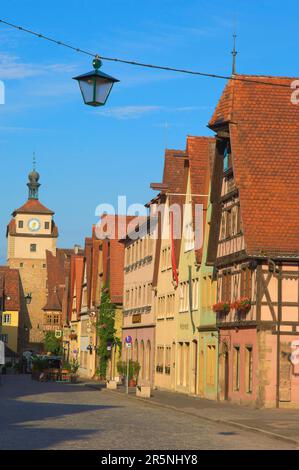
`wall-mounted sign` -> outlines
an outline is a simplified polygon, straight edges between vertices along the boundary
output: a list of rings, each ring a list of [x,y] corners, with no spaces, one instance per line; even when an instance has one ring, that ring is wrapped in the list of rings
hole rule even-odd
[[[132,324],[141,323],[141,314],[133,314],[132,319],[132,323],[134,323]]]

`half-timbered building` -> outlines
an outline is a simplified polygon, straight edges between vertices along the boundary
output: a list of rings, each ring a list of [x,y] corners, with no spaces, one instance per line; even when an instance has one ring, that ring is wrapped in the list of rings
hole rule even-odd
[[[211,196],[212,212],[207,261],[215,267],[214,274],[217,279],[217,302],[214,306],[217,316],[217,328],[219,332],[219,399],[268,407],[299,406],[299,367],[296,360],[296,343],[299,339],[299,192],[297,187],[299,172],[299,106],[291,103],[291,78],[264,77],[235,75],[228,82],[208,126],[216,133],[216,147],[213,171]]]

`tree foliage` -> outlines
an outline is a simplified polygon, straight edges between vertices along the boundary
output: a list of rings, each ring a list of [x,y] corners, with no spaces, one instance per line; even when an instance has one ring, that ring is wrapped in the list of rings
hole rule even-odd
[[[49,331],[50,332],[46,332],[44,340],[44,348],[46,352],[49,352],[55,355],[62,355],[62,339],[60,338],[56,338],[55,336],[55,332]]]
[[[99,308],[99,312],[97,324],[98,346],[97,352],[99,357],[99,365],[98,372],[101,377],[106,378],[107,368],[108,362],[111,357],[111,351],[107,351],[107,345],[111,344],[112,348],[115,344],[117,347],[121,347],[121,343],[119,339],[116,335],[115,322],[115,318],[116,306],[111,302],[108,288],[104,288],[101,295],[101,302]]]

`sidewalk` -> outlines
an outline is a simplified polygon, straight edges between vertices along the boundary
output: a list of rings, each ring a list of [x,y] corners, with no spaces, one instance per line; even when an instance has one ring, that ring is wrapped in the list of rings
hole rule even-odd
[[[293,443],[299,446],[299,410],[287,409],[255,409],[244,406],[236,405],[226,402],[216,402],[175,392],[171,392],[158,390],[153,390],[151,399],[137,398],[135,394],[135,388],[129,389],[129,396],[125,392],[125,387],[121,386],[116,391],[108,390],[101,385],[89,382],[85,386],[93,388],[100,389],[108,393],[112,393],[119,394],[122,399],[130,399],[142,401],[150,406],[157,406],[170,409],[214,422],[233,425],[233,426],[267,434],[274,438]]]

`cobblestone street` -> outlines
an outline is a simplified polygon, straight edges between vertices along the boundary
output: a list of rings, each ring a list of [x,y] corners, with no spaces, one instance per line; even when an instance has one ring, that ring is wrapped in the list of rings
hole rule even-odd
[[[276,440],[260,434],[210,422],[178,412],[160,408],[103,390],[91,390],[83,384],[69,385],[71,384],[41,383],[31,380],[30,376],[11,376],[3,376],[0,388],[1,414],[0,425],[0,449],[155,449],[159,450],[170,449],[295,449],[293,445]]]

